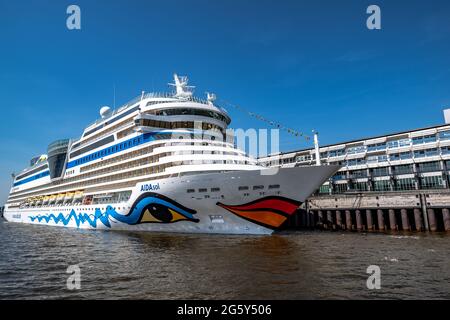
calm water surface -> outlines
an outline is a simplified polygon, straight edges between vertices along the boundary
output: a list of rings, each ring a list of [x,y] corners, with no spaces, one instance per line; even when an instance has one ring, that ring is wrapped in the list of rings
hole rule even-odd
[[[92,231],[8,223],[0,219],[0,299],[240,299],[391,299],[395,298],[408,299],[419,298],[450,299],[450,235],[380,234],[317,232],[287,232],[272,236],[183,235],[101,231]],[[378,265],[381,269],[381,290],[370,291],[366,287],[366,268],[370,265]],[[68,265],[78,264],[81,269],[81,290],[69,291],[66,286]]]

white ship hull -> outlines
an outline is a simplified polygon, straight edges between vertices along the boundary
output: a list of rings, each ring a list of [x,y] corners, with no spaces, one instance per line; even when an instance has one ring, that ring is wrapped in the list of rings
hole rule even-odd
[[[221,173],[203,174],[162,179],[137,184],[127,202],[117,203],[106,203],[91,205],[79,205],[24,208],[5,208],[4,218],[10,222],[89,229],[120,230],[164,232],[236,234],[269,234],[282,227],[285,221],[294,213],[301,203],[325,181],[340,168],[336,166],[312,166],[308,167],[273,169],[278,171],[274,174],[269,170],[239,171]]]

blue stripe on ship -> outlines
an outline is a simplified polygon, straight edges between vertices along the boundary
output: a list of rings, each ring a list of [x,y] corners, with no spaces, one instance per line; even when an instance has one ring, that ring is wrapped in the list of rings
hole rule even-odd
[[[30,182],[44,177],[49,176],[49,170],[45,171],[27,178],[17,182],[13,184],[14,187]]]
[[[159,131],[157,132],[146,133],[137,137],[129,139],[98,151],[92,153],[88,155],[72,161],[68,162],[66,168],[68,169],[84,164],[91,162],[104,157],[112,155],[143,144],[152,141],[156,140],[154,135],[161,134],[171,134],[175,131]],[[13,184],[14,187],[36,180],[49,175],[49,170],[46,171],[17,182]],[[177,131],[176,133],[184,134],[187,133],[192,133],[188,131]]]
[[[143,144],[149,142],[156,140],[154,135],[161,134],[169,135],[174,133],[174,131],[158,131],[156,132],[146,133],[137,137],[133,138],[127,140],[111,146],[100,150],[75,160],[68,162],[67,169],[69,169],[80,165],[85,164],[98,159],[118,153]],[[188,131],[184,132],[178,131],[177,133],[183,134],[184,133],[191,133]]]

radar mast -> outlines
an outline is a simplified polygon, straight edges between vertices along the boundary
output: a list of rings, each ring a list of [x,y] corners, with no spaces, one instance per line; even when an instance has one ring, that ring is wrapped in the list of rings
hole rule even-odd
[[[174,83],[169,83],[169,85],[175,87],[176,91],[174,96],[178,98],[188,98],[192,97],[193,93],[194,86],[188,86],[188,77],[184,76],[179,76],[176,74],[174,74]]]

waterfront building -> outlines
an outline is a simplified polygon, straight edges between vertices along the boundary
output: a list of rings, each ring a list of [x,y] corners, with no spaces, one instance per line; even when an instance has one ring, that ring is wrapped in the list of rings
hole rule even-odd
[[[450,110],[444,110],[445,124],[361,139],[328,145],[320,147],[320,160],[322,164],[339,165],[343,167],[317,190],[318,195],[370,192],[385,192],[438,189],[450,189]],[[316,159],[314,148],[310,148],[267,156],[259,159],[260,163],[265,166],[293,167],[315,165]]]

